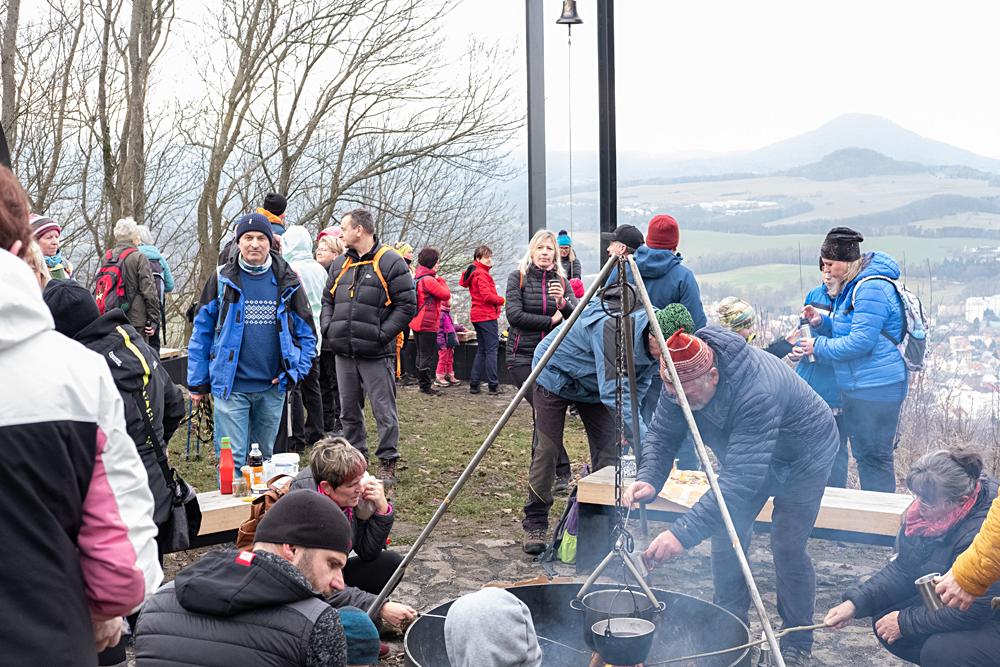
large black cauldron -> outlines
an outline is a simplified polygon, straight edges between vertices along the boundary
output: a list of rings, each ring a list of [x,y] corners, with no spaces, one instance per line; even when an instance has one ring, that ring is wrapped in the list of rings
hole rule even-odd
[[[683,594],[653,588],[656,597],[667,606],[656,620],[657,628],[647,663],[746,644],[749,640],[749,631],[743,623],[729,612],[715,605]],[[527,605],[531,612],[537,634],[557,641],[582,651],[588,651],[583,639],[584,614],[571,609],[569,604],[581,588],[581,584],[553,584],[516,587],[507,589]],[[445,651],[443,618],[419,617],[407,630],[404,641],[406,664],[412,667],[451,667]],[[545,667],[587,667],[589,656],[540,640]],[[745,650],[698,660],[697,667],[729,667],[742,664],[749,650]],[[452,603],[447,602],[427,612],[445,617]],[[607,585],[595,585],[592,590],[616,587]]]

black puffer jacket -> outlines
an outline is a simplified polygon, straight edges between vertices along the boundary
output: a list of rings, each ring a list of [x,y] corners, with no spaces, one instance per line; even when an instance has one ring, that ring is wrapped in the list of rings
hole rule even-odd
[[[930,613],[923,604],[914,583],[915,579],[933,572],[947,573],[958,556],[970,546],[986,517],[993,499],[997,496],[998,486],[995,480],[984,475],[980,480],[980,491],[976,502],[966,517],[945,534],[938,537],[905,536],[905,523],[897,536],[897,555],[868,580],[845,592],[843,599],[852,601],[856,608],[855,616],[859,618],[874,616],[889,609],[904,607],[899,614],[899,625],[903,637],[908,637],[974,629],[988,622],[1000,623],[1000,615],[991,609],[991,598],[1000,595],[1000,583],[995,584],[965,612],[950,607]]]
[[[779,485],[791,484],[800,479],[826,478],[839,445],[837,428],[830,408],[789,366],[763,350],[749,346],[741,336],[713,325],[696,332],[714,351],[720,377],[715,397],[705,408],[693,414],[705,444],[713,449],[721,465],[719,484],[730,508],[745,504],[763,488],[769,477]],[[681,408],[662,396],[643,442],[642,465],[636,478],[661,490],[670,471],[677,451],[689,432]],[[673,524],[671,530],[685,548],[690,548],[711,535],[722,523],[714,493],[706,493],[692,508]]]
[[[321,319],[323,339],[331,341],[332,350],[338,355],[356,358],[376,359],[395,356],[395,337],[405,329],[417,310],[413,276],[402,257],[392,249],[383,254],[379,262],[380,271],[386,283],[384,287],[371,262],[381,246],[376,236],[374,247],[363,257],[359,257],[355,250],[349,249],[332,263],[329,269],[329,278],[324,292]],[[345,264],[349,259],[351,264],[337,282]],[[336,293],[331,292],[336,282]]]
[[[560,256],[559,260],[563,267],[567,280],[575,278],[582,279],[582,268],[579,259],[575,258],[571,260],[568,258],[564,258]]]
[[[554,269],[544,270],[531,263],[526,275],[522,276],[518,269],[510,273],[507,280],[506,297],[506,308],[509,330],[506,352],[506,361],[508,368],[522,365],[531,366],[535,348],[544,336],[554,328],[551,319],[557,310],[555,302],[548,296],[547,287],[549,281],[559,280],[563,284],[566,304],[562,310],[563,317],[568,318],[578,303],[567,280],[559,276]]]

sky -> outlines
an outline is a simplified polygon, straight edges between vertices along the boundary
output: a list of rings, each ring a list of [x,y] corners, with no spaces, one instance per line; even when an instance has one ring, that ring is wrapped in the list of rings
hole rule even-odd
[[[922,0],[840,0],[836,2],[771,0],[619,0],[615,8],[617,136],[619,150],[665,154],[751,150],[810,130],[846,112],[881,115],[915,132],[987,156],[1000,158],[1000,91],[995,74],[1000,57],[996,49],[996,26],[1000,25],[1000,3],[964,0],[929,2]],[[573,27],[572,47],[568,50],[566,27],[555,24],[561,9],[561,0],[534,0],[545,4],[546,100],[546,135],[548,151],[568,149],[568,81],[572,84],[572,141],[574,150],[591,151],[597,149],[597,0],[579,0],[578,11],[585,24]],[[524,82],[524,0],[466,0],[449,17],[442,33],[450,43],[464,44],[470,35],[516,48],[517,80]]]

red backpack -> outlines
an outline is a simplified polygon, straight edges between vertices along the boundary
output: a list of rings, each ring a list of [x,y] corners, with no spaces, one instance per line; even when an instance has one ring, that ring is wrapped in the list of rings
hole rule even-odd
[[[129,304],[125,300],[125,287],[122,269],[123,262],[130,254],[138,250],[131,247],[124,249],[118,257],[113,257],[113,251],[109,249],[106,253],[104,260],[96,276],[94,291],[94,295],[99,311],[102,315],[111,309],[120,308],[127,312]]]

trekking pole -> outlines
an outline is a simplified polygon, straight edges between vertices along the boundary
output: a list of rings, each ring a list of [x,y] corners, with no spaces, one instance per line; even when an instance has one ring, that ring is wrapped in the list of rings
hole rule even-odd
[[[190,453],[192,421],[194,417],[193,410],[193,401],[189,397],[189,404],[187,426],[187,434],[184,459],[186,461],[190,460]]]
[[[369,608],[367,613],[372,619],[376,618],[384,602],[400,582],[407,567],[419,551],[450,505],[455,500],[510,418],[521,401],[533,387],[535,381],[579,317],[590,300],[602,285],[618,261],[618,256],[609,258],[570,316],[554,335],[552,342],[510,402],[510,403],[427,524],[416,539],[395,571]]]
[[[665,360],[679,404],[693,438],[696,450],[718,504],[721,516],[751,596],[755,608],[759,616],[773,657],[778,667],[785,667],[776,636],[772,628],[726,503],[720,488],[716,474],[701,436],[662,332],[658,326],[650,326],[661,352],[661,357]],[[638,267],[633,257],[629,255],[627,259],[632,269],[636,286],[647,313],[650,323],[656,322],[655,314]]]

